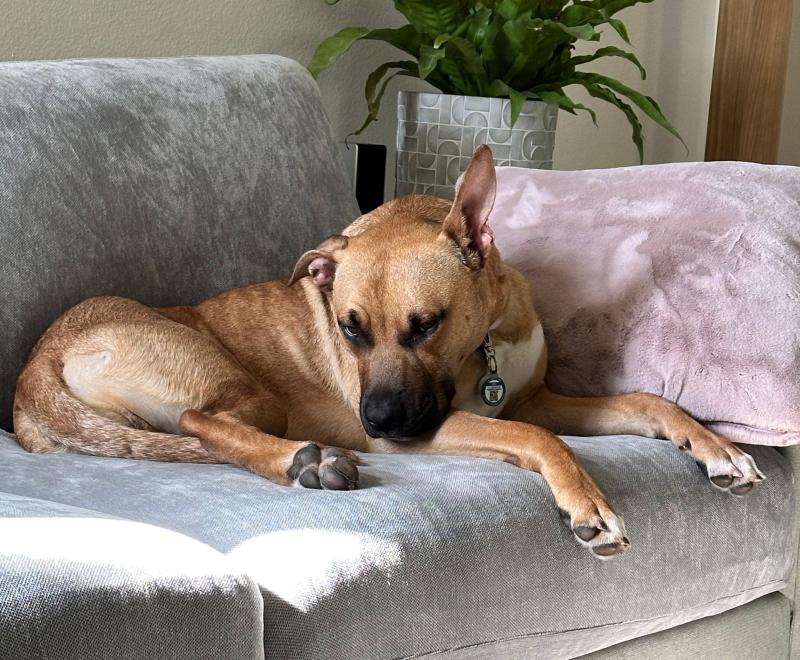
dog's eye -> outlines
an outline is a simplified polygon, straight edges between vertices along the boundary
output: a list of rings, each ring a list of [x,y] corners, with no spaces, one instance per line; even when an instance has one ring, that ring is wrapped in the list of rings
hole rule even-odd
[[[420,335],[428,334],[435,330],[439,324],[439,319],[430,319],[432,320],[424,321],[420,322],[415,328],[416,333]]]
[[[355,339],[359,337],[360,333],[359,329],[355,326],[342,324],[340,327],[342,331],[345,336],[351,339]]]
[[[408,340],[413,343],[416,343],[425,339],[432,335],[436,330],[440,323],[440,318],[433,318],[428,320],[416,319],[412,319],[411,331],[408,336]]]

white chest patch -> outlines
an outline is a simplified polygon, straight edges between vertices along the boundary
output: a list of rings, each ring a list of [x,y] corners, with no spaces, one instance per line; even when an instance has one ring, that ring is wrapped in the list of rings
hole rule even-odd
[[[534,374],[537,365],[543,353],[545,346],[542,325],[538,323],[527,340],[516,343],[496,342],[494,346],[498,367],[497,373],[503,380],[506,386],[506,394],[502,404],[495,406],[490,406],[485,403],[478,392],[476,382],[474,393],[458,404],[459,409],[487,417],[495,418],[499,416],[508,400],[517,392],[529,383]]]

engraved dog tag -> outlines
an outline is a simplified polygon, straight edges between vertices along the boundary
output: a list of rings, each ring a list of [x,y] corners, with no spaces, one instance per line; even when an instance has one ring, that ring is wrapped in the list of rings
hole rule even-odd
[[[501,377],[495,374],[490,373],[479,383],[479,390],[482,398],[485,403],[490,406],[496,406],[502,403],[505,396],[506,390],[505,384]]]

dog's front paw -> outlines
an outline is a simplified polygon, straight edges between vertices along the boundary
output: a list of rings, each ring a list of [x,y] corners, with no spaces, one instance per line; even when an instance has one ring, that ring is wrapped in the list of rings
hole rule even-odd
[[[332,447],[321,448],[312,442],[295,452],[292,464],[287,471],[287,476],[298,486],[308,488],[332,490],[351,490],[357,488],[358,478],[357,457],[348,451]]]
[[[560,507],[561,519],[568,526],[579,543],[590,550],[595,557],[605,560],[616,556],[626,551],[630,546],[630,542],[626,535],[623,519],[614,513],[602,497],[586,496],[580,500],[571,513]]]
[[[751,492],[756,485],[766,478],[758,468],[753,458],[727,440],[708,431],[701,435],[686,440],[678,446],[683,450],[689,452],[707,476],[714,487],[738,496],[743,496]]]
[[[319,466],[319,476],[323,488],[331,490],[351,490],[357,488],[359,476],[357,465],[358,459],[348,451],[333,447],[325,447],[321,453],[321,460]]]

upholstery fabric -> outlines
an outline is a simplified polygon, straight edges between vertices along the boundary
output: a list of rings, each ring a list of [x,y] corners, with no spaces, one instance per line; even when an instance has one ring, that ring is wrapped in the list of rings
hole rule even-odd
[[[789,583],[783,592],[786,597],[795,604],[800,603],[800,580],[798,580],[798,568],[796,563]],[[800,660],[800,616],[793,616],[791,621],[792,651],[791,660]],[[797,475],[800,470],[800,446],[790,446],[780,450],[786,459],[793,474]],[[795,538],[795,544],[800,548],[800,506],[795,511],[795,524],[794,528]],[[795,475],[795,487],[798,485]],[[800,549],[797,555],[800,556]]]
[[[274,56],[10,63],[0,64],[0,253],[0,324],[4,328],[0,352],[0,427],[11,427],[11,404],[17,375],[34,341],[62,311],[85,298],[101,294],[125,295],[152,305],[188,304],[235,286],[289,275],[297,257],[359,215],[345,179],[314,81],[300,64]]]
[[[90,510],[0,492],[0,658],[19,660],[139,660],[146,658],[185,660],[232,658],[245,660],[263,658],[262,605],[256,585],[216,550],[184,536],[146,524],[119,519]]]
[[[747,498],[737,498],[715,490],[690,458],[664,441],[630,437],[567,439],[582,461],[624,517],[633,548],[616,561],[601,562],[580,547],[559,518],[551,494],[539,476],[496,461],[426,456],[364,456],[361,491],[339,492],[283,488],[232,466],[167,464],[66,454],[30,455],[9,436],[0,439],[0,485],[9,493],[58,502],[172,530],[218,549],[260,585],[264,603],[266,657],[283,658],[362,658],[413,657],[447,650],[488,649],[502,642],[509,653],[537,653],[542,657],[571,657],[729,609],[786,586],[795,553],[793,522],[795,503],[787,462],[774,448],[751,448],[768,480]]]
[[[530,278],[545,331],[550,357],[548,381],[554,391],[575,395],[598,395],[647,390],[677,402],[689,413],[735,441],[783,446],[800,442],[800,268],[800,168],[721,162],[678,164],[576,172],[554,172],[500,167],[498,197],[491,220],[501,254]]]
[[[776,660],[788,657],[789,649],[789,624],[792,614],[790,601],[776,593],[714,617],[708,618],[653,635],[644,637],[585,656],[583,660],[696,660],[706,660],[710,658],[723,658],[727,660]],[[504,656],[509,660],[513,660],[511,656]]]

